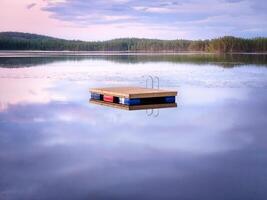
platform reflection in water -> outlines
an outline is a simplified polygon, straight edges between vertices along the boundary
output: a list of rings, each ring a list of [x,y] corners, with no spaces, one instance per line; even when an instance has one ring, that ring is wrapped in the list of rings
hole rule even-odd
[[[100,100],[90,99],[90,101],[88,102],[92,103],[105,106],[121,109],[126,110],[141,110],[152,109],[169,108],[173,108],[177,107],[177,103],[168,103],[156,104],[138,105],[127,105],[115,103],[102,101]]]

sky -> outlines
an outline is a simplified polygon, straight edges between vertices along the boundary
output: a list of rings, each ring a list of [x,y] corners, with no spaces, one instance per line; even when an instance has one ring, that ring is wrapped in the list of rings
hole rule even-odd
[[[147,38],[170,39],[207,39],[229,35],[248,38],[263,36],[267,37],[267,0],[86,0],[0,0],[0,31],[14,31],[35,33],[40,34],[67,39],[74,39],[90,41],[95,40],[106,40],[115,38],[130,37]]]

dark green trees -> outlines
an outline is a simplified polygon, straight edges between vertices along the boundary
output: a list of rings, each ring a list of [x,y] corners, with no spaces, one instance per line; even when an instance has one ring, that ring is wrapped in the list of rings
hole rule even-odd
[[[78,51],[149,51],[153,52],[162,51],[174,52],[181,51],[212,52],[219,53],[250,52],[267,52],[267,38],[262,37],[250,39],[246,39],[228,36],[210,40],[161,40],[149,39],[127,38],[117,39],[100,42],[88,42],[73,40],[66,40],[34,34],[14,32],[2,32],[0,35],[0,50],[52,50],[59,51],[63,50]]]

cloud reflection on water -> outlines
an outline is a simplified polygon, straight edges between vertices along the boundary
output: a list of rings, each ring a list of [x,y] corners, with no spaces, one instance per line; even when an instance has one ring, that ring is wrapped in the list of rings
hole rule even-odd
[[[177,109],[163,110],[159,118],[147,118],[143,111],[129,112],[91,105],[65,101],[61,102],[33,103],[12,105],[6,110],[0,113],[1,132],[0,149],[0,173],[3,178],[0,182],[2,193],[12,198],[22,197],[23,200],[36,195],[41,199],[56,198],[72,199],[96,198],[107,198],[111,197],[122,199],[130,195],[134,198],[152,198],[159,199],[165,197],[176,199],[177,195],[183,198],[193,199],[197,196],[221,199],[226,196],[210,191],[220,188],[229,196],[244,197],[254,192],[259,195],[264,192],[260,189],[266,186],[266,181],[260,179],[261,174],[267,171],[261,168],[255,171],[256,164],[260,161],[256,152],[262,152],[263,141],[267,141],[264,132],[267,122],[266,115],[260,111],[266,107],[266,100],[245,98],[243,100],[232,98],[234,92],[225,90],[224,95],[219,94],[222,99],[218,105],[207,103],[203,100],[201,105],[193,102],[184,102],[182,107]],[[192,98],[197,99],[200,93],[189,94]],[[207,89],[214,96],[219,93],[215,90]],[[237,193],[231,193],[229,188],[236,188]],[[249,91],[249,96],[257,95],[254,91]],[[266,167],[267,161],[263,159],[261,165]],[[238,189],[240,182],[246,190]],[[257,181],[265,184],[258,188]],[[246,182],[252,178],[255,184]],[[245,166],[243,162],[251,164]]]
[[[6,107],[0,111],[0,199],[145,199],[215,199],[219,200],[230,199],[250,199],[263,200],[267,195],[267,187],[266,130],[267,118],[265,110],[267,106],[267,90],[263,87],[251,87],[244,84],[240,87],[235,87],[240,79],[245,81],[258,77],[256,86],[267,82],[263,78],[266,69],[255,68],[229,69],[224,77],[220,76],[220,71],[212,66],[204,66],[200,69],[195,66],[185,65],[161,65],[147,64],[145,69],[141,70],[142,65],[133,68],[122,70],[126,65],[105,69],[102,76],[98,74],[108,62],[98,62],[97,69],[93,67],[97,62],[85,61],[76,65],[72,62],[58,64],[45,68],[39,67],[32,69],[0,70],[2,76],[9,75],[0,79],[2,84],[0,102]],[[100,84],[109,85],[114,76],[116,84],[135,83],[135,78],[152,69],[154,66],[162,76],[170,74],[170,69],[177,70],[162,82],[164,87],[172,86],[179,91],[178,108],[161,110],[158,118],[147,117],[145,111],[130,112],[89,104],[89,88]],[[209,88],[204,84],[191,84],[190,77],[196,77],[205,83],[207,77],[213,77],[212,81],[224,80],[230,84],[219,87],[212,84]],[[77,81],[47,77],[57,77],[63,72]],[[123,75],[134,73],[128,80],[121,79]],[[90,75],[87,79],[78,80],[83,74]],[[237,82],[230,82],[225,78],[234,77]],[[191,72],[196,74],[182,78],[182,76]],[[238,72],[242,72],[246,75],[240,78]],[[65,65],[64,70],[56,68]],[[26,79],[24,74],[33,76]]]

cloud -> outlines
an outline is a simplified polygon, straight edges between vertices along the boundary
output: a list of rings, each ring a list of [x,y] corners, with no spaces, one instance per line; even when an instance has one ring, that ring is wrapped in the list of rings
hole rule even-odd
[[[28,4],[26,7],[27,9],[31,9],[37,5],[36,3],[30,3],[32,4]]]
[[[137,6],[132,8],[138,11],[146,12],[151,13],[172,13],[176,12],[176,10],[172,8],[162,7],[147,7]]]
[[[206,0],[205,2],[198,0],[185,1],[171,0],[166,1],[160,0],[149,1],[147,0],[114,0],[84,1],[80,0],[70,1],[64,1],[52,1],[41,9],[52,14],[51,17],[60,20],[70,22],[76,25],[88,26],[104,24],[112,25],[116,24],[121,27],[128,28],[137,24],[151,30],[152,27],[161,27],[163,30],[172,28],[174,32],[182,32],[192,38],[210,38],[221,34],[251,37],[258,33],[267,36],[267,15],[264,9],[259,9],[259,5],[266,4],[261,0],[254,1],[250,0]]]
[[[0,26],[0,31],[16,31],[31,32],[69,39],[92,40],[103,40],[121,37],[140,37],[166,39],[175,39],[179,38],[190,39],[205,39],[227,35],[246,37],[267,36],[267,3],[263,0],[100,0],[96,1],[90,0],[86,1],[80,0],[36,0],[33,4],[31,0],[15,2],[9,1],[1,1],[0,6],[0,17],[4,19]],[[12,14],[14,10],[16,15]]]

